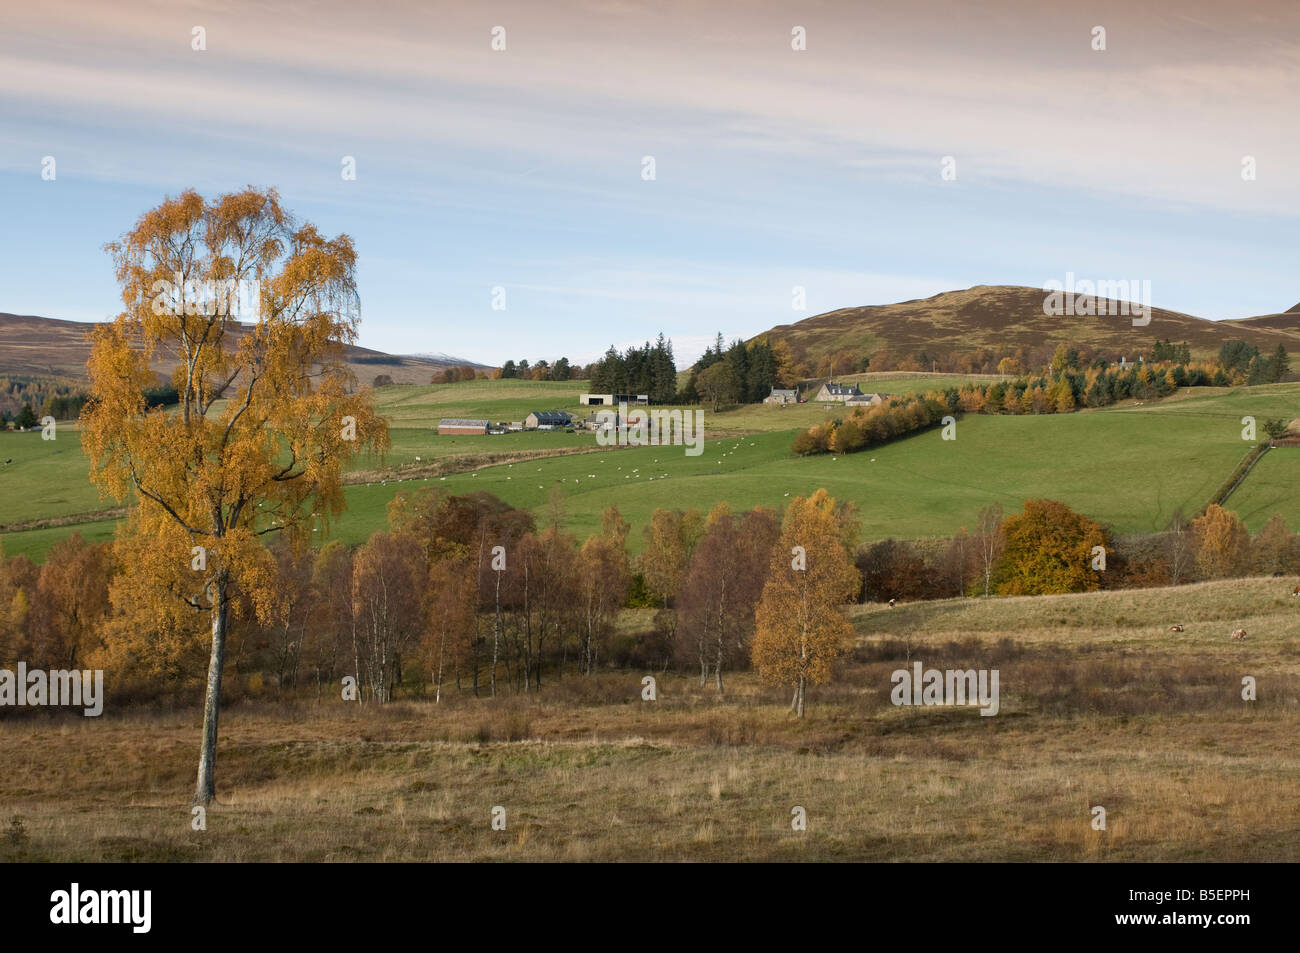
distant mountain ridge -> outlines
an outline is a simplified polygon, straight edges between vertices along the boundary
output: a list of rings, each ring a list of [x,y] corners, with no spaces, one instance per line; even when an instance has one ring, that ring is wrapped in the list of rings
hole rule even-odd
[[[90,348],[88,333],[96,324],[92,323],[0,312],[0,375],[49,376],[85,380]],[[447,355],[395,355],[354,345],[345,345],[345,359],[360,384],[370,384],[377,375],[385,374],[398,384],[428,384],[435,373],[448,366],[469,365],[478,368],[484,365]],[[154,362],[154,371],[168,375],[177,364],[174,360],[159,359]]]
[[[1152,306],[1149,324],[1134,326],[1132,316],[1117,314],[1097,316],[1053,316],[1044,314],[1044,289],[1019,286],[977,286],[898,303],[838,309],[765,331],[771,342],[786,341],[799,359],[815,363],[823,355],[847,349],[865,357],[884,349],[898,357],[925,351],[932,355],[969,353],[982,348],[1006,355],[1023,346],[1032,352],[1064,343],[1131,354],[1148,349],[1155,339],[1187,342],[1195,357],[1216,355],[1224,340],[1242,339],[1264,351],[1274,351],[1279,343],[1292,353],[1300,350],[1300,305],[1287,312],[1233,320],[1215,321]]]
[[[467,365],[479,368],[484,368],[490,366],[480,364],[442,352],[416,352],[402,356],[418,360],[434,362],[443,365]]]

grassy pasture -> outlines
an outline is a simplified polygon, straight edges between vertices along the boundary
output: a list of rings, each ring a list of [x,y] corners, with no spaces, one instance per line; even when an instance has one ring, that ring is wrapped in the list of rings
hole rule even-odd
[[[995,501],[1015,511],[1028,496],[1050,496],[1128,533],[1163,529],[1177,507],[1193,513],[1208,499],[1250,446],[1241,440],[1240,409],[1252,407],[1249,398],[1232,395],[1228,407],[1218,406],[1221,397],[1187,399],[1169,404],[1051,416],[967,416],[958,423],[956,441],[943,441],[937,429],[873,450],[845,456],[794,457],[788,450],[794,431],[759,433],[707,442],[702,456],[688,458],[677,448],[629,448],[599,455],[555,458],[520,467],[493,467],[432,480],[455,492],[484,488],[516,505],[543,511],[552,486],[560,487],[566,502],[566,527],[582,536],[594,531],[603,508],[614,503],[634,526],[642,526],[656,507],[691,506],[706,508],[723,499],[737,509],[760,505],[779,507],[788,499],[824,487],[836,498],[854,500],[860,508],[864,539],[942,535],[973,524],[980,507]],[[1277,449],[1263,459],[1260,472],[1268,477],[1256,487],[1254,474],[1232,500],[1255,530],[1276,510],[1300,527],[1300,495],[1287,490],[1300,474],[1300,453]],[[350,488],[350,512],[338,528],[347,540],[362,538],[393,492],[392,485]],[[1286,399],[1266,393],[1263,408],[1281,407]]]
[[[559,409],[577,413],[586,411],[579,403],[579,396],[588,389],[586,381],[560,382],[539,382],[506,379],[497,381],[477,380],[444,385],[383,387],[376,391],[376,405],[398,428],[412,423],[423,426],[436,425],[438,418],[445,417],[514,421],[522,421],[530,411]]]
[[[346,704],[331,696],[278,702],[269,696],[232,705],[224,712],[218,759],[218,797],[204,833],[191,831],[189,806],[200,721],[198,706],[168,713],[109,709],[97,720],[46,712],[0,719],[0,799],[25,832],[18,842],[0,837],[0,861],[496,860],[1300,861],[1300,758],[1293,742],[1300,725],[1300,615],[1285,580],[1253,579],[1150,591],[854,608],[856,642],[834,683],[813,689],[806,721],[790,716],[786,691],[761,686],[750,673],[731,677],[722,698],[687,675],[660,676],[658,702],[641,701],[641,671],[608,671],[587,679],[549,674],[540,694],[489,699],[454,690],[437,706],[411,681],[399,702],[383,709]],[[1002,710],[992,718],[971,709],[892,706],[890,674],[914,660],[935,668],[997,668]],[[507,811],[506,831],[490,830],[490,811],[499,804]],[[1258,680],[1258,701],[1241,700],[1241,677]],[[1090,829],[1092,806],[1107,808],[1107,831]],[[791,808],[807,809],[808,831],[791,830]],[[1230,643],[1227,632],[1240,624],[1251,633],[1246,643]]]
[[[517,420],[528,410],[560,406],[576,411],[577,385],[545,382],[475,381],[452,385],[380,388],[378,405],[391,418],[393,447],[382,471],[347,489],[349,510],[333,528],[334,536],[354,544],[384,525],[385,506],[398,489],[437,484],[459,493],[483,488],[544,518],[550,489],[558,485],[565,499],[565,527],[583,537],[594,530],[604,507],[616,504],[633,526],[632,546],[640,546],[640,530],[655,507],[708,507],[724,499],[737,509],[759,505],[779,507],[789,498],[824,487],[834,496],[858,503],[865,539],[943,535],[973,524],[980,507],[995,501],[1014,511],[1027,497],[1050,496],[1125,533],[1163,529],[1176,507],[1193,513],[1211,496],[1251,445],[1241,439],[1242,417],[1300,417],[1300,383],[1226,390],[1184,391],[1171,400],[1049,416],[967,416],[958,423],[956,441],[943,441],[937,429],[854,455],[796,458],[788,449],[796,431],[828,417],[820,405],[749,406],[715,415],[705,411],[705,452],[688,458],[680,447],[615,449],[469,470],[406,480],[418,466],[473,455],[597,448],[593,435],[538,432],[476,437],[439,437],[432,428],[443,415]],[[109,507],[89,484],[75,427],[62,427],[58,442],[41,441],[38,434],[0,434],[15,463],[3,471],[0,524],[93,511]],[[1277,511],[1300,529],[1300,451],[1286,447],[1269,453],[1230,501],[1254,531]],[[51,543],[76,526],[4,533],[5,551],[40,558]],[[87,524],[79,529],[86,538],[106,538],[108,524]],[[374,472],[379,461],[363,458],[352,469]]]
[[[42,440],[40,431],[16,432],[0,431],[0,525],[35,519],[42,519],[109,508],[116,505],[112,500],[100,500],[99,492],[89,481],[89,463],[82,449],[79,428],[74,424],[59,424],[53,441]]]

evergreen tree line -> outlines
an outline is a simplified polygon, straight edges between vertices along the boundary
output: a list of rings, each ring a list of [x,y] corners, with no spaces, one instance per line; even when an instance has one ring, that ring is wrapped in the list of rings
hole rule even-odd
[[[562,356],[552,363],[543,359],[531,364],[526,358],[517,362],[508,359],[502,366],[499,373],[499,379],[510,379],[564,381],[583,378],[587,375],[582,365],[571,365],[568,359]]]
[[[661,333],[653,344],[647,341],[640,347],[630,347],[620,355],[612,345],[603,358],[588,367],[589,388],[595,393],[630,394],[646,394],[652,403],[671,404],[677,399],[677,369],[670,340]]]
[[[1243,341],[1230,341],[1221,346],[1218,363],[1237,381],[1252,385],[1281,382],[1290,373],[1289,355],[1280,343],[1271,355],[1262,355],[1258,348]]]
[[[798,378],[790,347],[783,342],[771,343],[765,334],[747,343],[737,338],[728,345],[724,343],[723,334],[718,333],[714,342],[692,366],[687,382],[680,395],[680,403],[710,402],[716,408],[727,404],[760,402],[771,394],[772,388],[794,388]]]

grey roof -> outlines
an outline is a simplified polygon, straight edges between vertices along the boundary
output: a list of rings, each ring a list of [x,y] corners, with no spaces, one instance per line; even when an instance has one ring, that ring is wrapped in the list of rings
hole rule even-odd
[[[485,420],[464,419],[450,418],[444,418],[439,421],[439,428],[448,427],[481,427],[485,428],[489,426],[489,421]]]
[[[570,417],[566,412],[558,411],[536,411],[528,416],[534,416],[539,424],[566,424],[570,422]]]
[[[786,389],[772,388],[770,396],[795,396],[799,392],[795,389]]]
[[[855,396],[861,393],[856,385],[848,384],[837,384],[829,381],[826,385],[829,393],[836,396],[843,395]]]

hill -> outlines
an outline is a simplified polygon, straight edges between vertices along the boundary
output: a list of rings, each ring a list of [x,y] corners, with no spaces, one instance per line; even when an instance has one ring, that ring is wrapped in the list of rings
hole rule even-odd
[[[1134,327],[1131,316],[1116,314],[1100,316],[1051,316],[1043,314],[1044,290],[1019,286],[977,286],[898,303],[840,309],[769,329],[766,333],[772,341],[786,341],[799,359],[815,364],[823,355],[847,348],[863,358],[884,349],[899,357],[924,351],[931,356],[972,353],[983,347],[1001,355],[1023,347],[1032,352],[1050,350],[1060,343],[1083,345],[1130,355],[1150,347],[1156,338],[1188,343],[1195,356],[1207,357],[1217,353],[1224,340],[1243,339],[1267,353],[1282,343],[1290,352],[1300,348],[1300,314],[1292,313],[1218,322],[1152,306],[1149,324]],[[1096,301],[1117,305],[1110,298]]]
[[[89,333],[95,324],[35,316],[0,313],[0,375],[51,377],[81,381],[85,379],[85,366],[90,354]],[[368,384],[378,375],[387,374],[395,384],[428,384],[434,373],[450,365],[483,366],[446,355],[394,355],[349,344],[345,349],[347,363],[360,382]],[[154,370],[163,375],[169,375],[176,362],[164,356],[154,362]]]
[[[1226,325],[1249,328],[1281,331],[1300,336],[1300,303],[1287,311],[1274,314],[1264,315],[1241,319],[1234,319],[1219,323]]]

